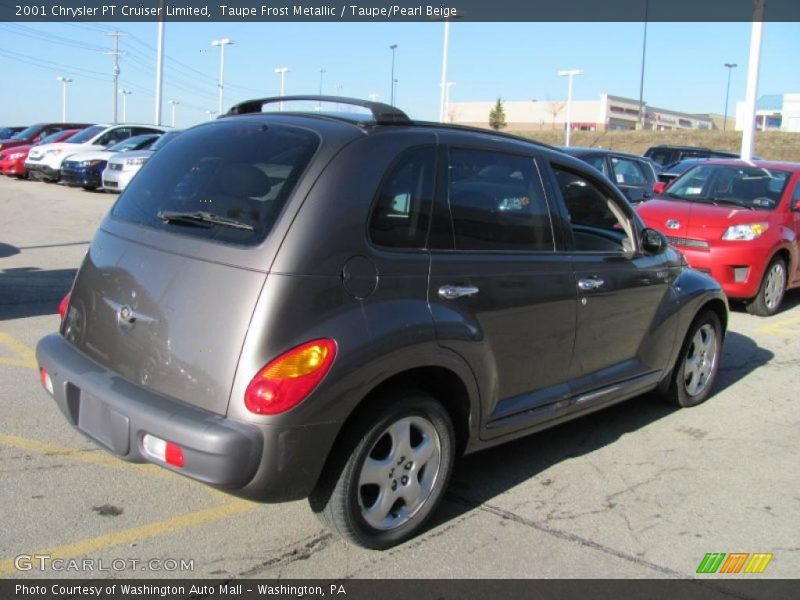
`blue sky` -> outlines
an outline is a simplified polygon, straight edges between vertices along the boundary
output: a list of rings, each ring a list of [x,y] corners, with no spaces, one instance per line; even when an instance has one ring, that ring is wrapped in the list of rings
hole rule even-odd
[[[325,69],[322,91],[365,98],[376,91],[382,101],[389,101],[391,54],[389,44],[396,44],[397,104],[415,118],[437,118],[442,44],[442,23],[367,24],[353,23],[167,23],[164,119],[169,123],[169,98],[179,101],[176,124],[183,127],[207,119],[206,110],[216,109],[219,50],[209,45],[213,38],[230,37],[236,44],[226,48],[226,108],[238,100],[278,94],[279,80],[273,68],[285,65],[293,70],[286,76],[286,94],[318,93],[320,69]],[[597,99],[602,92],[638,98],[643,23],[454,23],[451,27],[449,79],[457,84],[451,91],[451,101],[561,99],[566,96],[566,81],[555,74],[559,68],[581,68],[586,74],[575,80],[574,99]],[[94,122],[111,120],[111,58],[101,52],[111,49],[112,40],[103,33],[116,27],[132,35],[122,38],[121,84],[134,92],[128,99],[128,121],[148,122],[153,119],[156,24],[144,23],[30,23],[22,24],[0,23],[0,59],[3,65],[3,95],[0,123],[12,125],[60,119],[61,87],[55,76],[65,74],[75,79],[69,89],[67,119]],[[751,25],[747,23],[649,23],[644,101],[656,106],[691,112],[723,112],[727,72],[724,62],[738,63],[731,84],[730,114],[744,95]],[[765,23],[759,94],[800,92],[800,70],[797,66],[800,23]]]

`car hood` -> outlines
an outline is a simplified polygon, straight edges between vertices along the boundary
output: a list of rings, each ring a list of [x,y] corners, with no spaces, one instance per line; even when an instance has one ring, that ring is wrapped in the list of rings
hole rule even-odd
[[[770,221],[773,211],[741,209],[731,205],[716,205],[698,202],[688,202],[659,198],[637,205],[637,211],[646,225],[672,237],[689,237],[701,239],[719,239],[728,228],[733,225]]]
[[[125,152],[113,153],[108,160],[110,164],[111,163],[122,163],[128,159],[143,157],[148,158],[153,154],[153,150],[136,150],[134,151],[129,151]]]
[[[20,152],[29,152],[33,145],[19,145],[11,147],[0,149],[0,156],[6,156]]]

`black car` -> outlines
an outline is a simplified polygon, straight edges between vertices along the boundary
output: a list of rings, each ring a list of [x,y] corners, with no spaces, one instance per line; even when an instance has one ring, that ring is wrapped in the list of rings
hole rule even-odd
[[[457,456],[490,447],[654,390],[680,406],[697,406],[712,393],[729,313],[718,283],[691,268],[659,232],[645,227],[625,197],[600,172],[558,150],[521,138],[478,129],[412,121],[396,107],[353,99],[314,96],[259,99],[235,105],[225,117],[186,130],[148,159],[100,225],[61,309],[61,330],[39,341],[37,355],[42,384],[70,424],[121,459],[156,464],[236,495],[270,503],[305,498],[332,530],[356,544],[383,549],[415,536],[442,500]],[[354,106],[366,112],[340,116],[317,110],[321,104]],[[309,103],[306,111],[290,110],[300,100]]]
[[[699,163],[711,160],[707,157],[702,158],[693,158],[685,159],[675,163],[663,167],[658,174],[658,181],[668,184],[682,174]]]
[[[633,154],[597,148],[579,147],[568,147],[561,150],[589,164],[608,177],[627,198],[632,203],[638,203],[654,197],[653,186],[658,180],[656,171],[650,160]]]
[[[673,164],[688,158],[738,158],[739,154],[734,152],[714,149],[704,147],[669,145],[661,145],[648,148],[644,155],[660,165],[664,166]]]

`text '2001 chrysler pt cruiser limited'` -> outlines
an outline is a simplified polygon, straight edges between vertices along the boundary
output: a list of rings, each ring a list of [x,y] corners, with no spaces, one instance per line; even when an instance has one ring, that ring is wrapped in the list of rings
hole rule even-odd
[[[383,549],[414,536],[442,499],[456,456],[501,443],[655,389],[684,407],[702,403],[712,390],[728,315],[725,297],[715,281],[690,269],[660,233],[646,229],[614,185],[588,165],[544,145],[485,131],[415,122],[391,106],[335,97],[322,101],[350,105],[366,112],[270,111],[279,102],[321,101],[315,97],[253,100],[233,107],[227,117],[187,130],[148,161],[101,224],[62,308],[61,332],[45,337],[36,347],[42,382],[70,423],[109,451],[129,461],[149,461],[239,496],[272,503],[308,497],[312,508],[332,530],[355,544]]]

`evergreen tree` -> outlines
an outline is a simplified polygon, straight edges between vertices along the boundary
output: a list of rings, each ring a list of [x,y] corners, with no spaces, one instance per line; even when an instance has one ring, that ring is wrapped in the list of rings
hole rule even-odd
[[[507,126],[502,99],[498,98],[494,108],[490,111],[489,118],[489,126],[495,130],[499,130]]]

